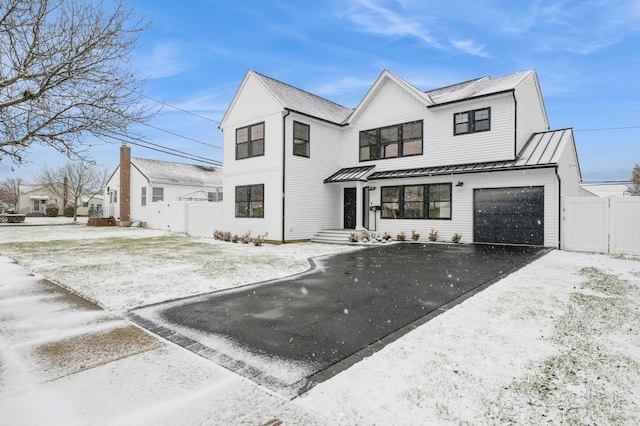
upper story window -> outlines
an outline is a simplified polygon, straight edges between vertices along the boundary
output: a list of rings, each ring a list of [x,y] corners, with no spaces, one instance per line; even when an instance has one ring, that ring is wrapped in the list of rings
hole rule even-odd
[[[264,218],[264,184],[255,185],[237,186],[235,189],[235,217],[260,218]]]
[[[454,114],[454,135],[456,135],[486,131],[490,130],[490,107],[481,109],[458,113]]]
[[[375,129],[368,130],[360,132],[359,144],[360,156],[360,161],[365,161],[409,156],[422,154],[423,150],[423,120],[406,123]]]
[[[153,187],[152,190],[152,202],[164,201],[163,200],[163,188],[161,187]]]
[[[236,129],[236,159],[240,159],[265,155],[264,154],[264,122]]]
[[[293,154],[297,156],[310,157],[310,126],[306,124],[294,121],[293,126]]]
[[[444,184],[416,185],[386,186],[381,188],[381,202],[382,210],[381,217],[391,219],[451,219],[451,183]]]

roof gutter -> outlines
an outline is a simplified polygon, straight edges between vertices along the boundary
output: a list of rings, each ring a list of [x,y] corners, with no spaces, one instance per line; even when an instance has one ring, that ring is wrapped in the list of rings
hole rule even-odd
[[[427,108],[434,108],[453,104],[472,100],[479,99],[492,96],[509,93],[511,92],[515,92],[515,89],[510,89],[506,90],[492,93],[475,96],[470,97],[446,102],[427,106]]]
[[[348,123],[339,123],[325,119],[306,113],[295,110],[289,108],[285,108],[286,112],[287,110],[287,115],[292,112],[306,117],[312,118],[316,120],[331,124],[342,127],[345,127],[349,125]]]

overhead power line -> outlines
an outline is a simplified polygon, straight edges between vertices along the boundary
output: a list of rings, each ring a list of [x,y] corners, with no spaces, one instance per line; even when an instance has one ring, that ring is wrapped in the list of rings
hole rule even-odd
[[[174,156],[183,158],[202,163],[209,164],[216,166],[222,166],[222,163],[215,160],[207,160],[201,159],[187,155],[183,155],[167,151],[162,149],[150,147],[143,144],[131,141],[127,141],[127,143],[144,148]]]
[[[214,148],[223,149],[223,147],[222,147],[197,140],[193,138],[181,135],[177,133],[146,123],[143,123],[144,125],[161,131],[181,138],[187,140],[188,140],[204,145],[209,146]]]
[[[138,94],[144,97],[159,103],[163,105],[197,117],[203,119],[216,123],[220,124],[220,121],[215,120],[193,112],[183,109],[167,103],[164,101],[159,100],[144,94],[140,92],[135,92]]]
[[[583,129],[574,129],[574,132],[598,131],[615,130],[631,129],[635,129],[640,128],[640,126],[629,126],[625,127],[619,127],[603,128]]]

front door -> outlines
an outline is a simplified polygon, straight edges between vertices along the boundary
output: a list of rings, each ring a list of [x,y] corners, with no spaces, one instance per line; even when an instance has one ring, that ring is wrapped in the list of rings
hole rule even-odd
[[[355,229],[356,225],[356,188],[344,188],[344,229]]]

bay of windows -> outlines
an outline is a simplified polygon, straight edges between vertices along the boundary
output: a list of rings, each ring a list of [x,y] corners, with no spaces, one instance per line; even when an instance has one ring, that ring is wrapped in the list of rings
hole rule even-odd
[[[360,154],[360,161],[364,161],[420,155],[423,151],[423,120],[417,121],[368,130],[360,132],[359,144]]]
[[[381,204],[382,210],[381,217],[391,219],[451,219],[451,183],[446,184],[412,185],[387,186],[381,188]]]

